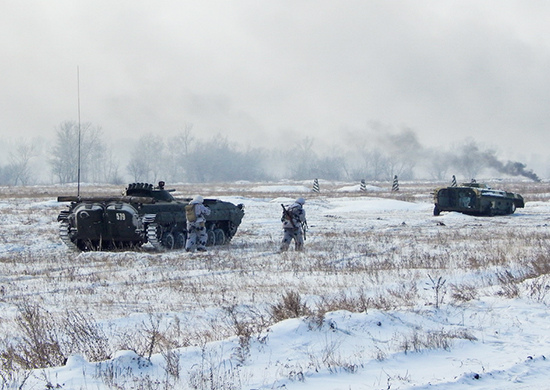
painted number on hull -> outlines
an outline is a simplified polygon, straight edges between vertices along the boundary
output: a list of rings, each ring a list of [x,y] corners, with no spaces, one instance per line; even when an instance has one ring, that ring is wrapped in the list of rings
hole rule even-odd
[[[125,213],[116,213],[116,219],[120,221],[124,221],[126,219],[125,217]]]

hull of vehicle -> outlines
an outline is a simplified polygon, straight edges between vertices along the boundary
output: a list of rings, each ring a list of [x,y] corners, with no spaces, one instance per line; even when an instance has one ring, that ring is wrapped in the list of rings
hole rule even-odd
[[[139,248],[149,242],[156,250],[177,249],[183,247],[187,237],[185,207],[191,199],[177,200],[167,191],[148,184],[134,183],[128,186],[125,197],[58,197],[59,202],[71,202],[67,210],[61,211],[58,217],[60,238],[72,249],[83,251],[100,250],[123,250]],[[216,199],[205,199],[204,204],[212,211],[205,221],[208,234],[208,245],[221,245],[229,242],[235,234],[244,216],[244,207]]]
[[[446,187],[437,189],[434,193],[434,215],[438,215],[444,211],[455,211],[470,215],[505,215],[514,213],[516,209],[524,207],[524,200],[521,195],[505,191],[491,189],[481,184],[474,183],[470,184],[465,184],[455,187]]]

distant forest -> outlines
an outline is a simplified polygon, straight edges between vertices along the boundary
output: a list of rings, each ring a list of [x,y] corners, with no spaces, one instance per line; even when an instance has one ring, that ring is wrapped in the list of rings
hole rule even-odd
[[[174,183],[246,181],[303,180],[315,178],[338,181],[389,181],[396,175],[403,180],[422,179],[449,180],[452,175],[468,180],[490,170],[509,175],[522,176],[539,181],[538,176],[521,162],[499,161],[494,151],[480,149],[473,140],[468,140],[452,151],[427,149],[418,144],[415,133],[406,129],[392,138],[383,146],[372,146],[367,142],[360,142],[351,150],[341,151],[337,148],[328,153],[316,150],[315,139],[308,137],[298,138],[285,149],[243,148],[220,135],[207,140],[200,139],[195,136],[192,125],[188,125],[176,135],[171,137],[150,134],[140,137],[124,154],[120,153],[121,145],[114,146],[108,144],[101,128],[90,123],[79,124],[74,121],[65,121],[57,127],[53,144],[45,148],[34,141],[23,141],[11,146],[7,156],[7,163],[0,165],[0,185],[64,184],[80,182],[120,184],[131,182],[155,182],[159,180]]]

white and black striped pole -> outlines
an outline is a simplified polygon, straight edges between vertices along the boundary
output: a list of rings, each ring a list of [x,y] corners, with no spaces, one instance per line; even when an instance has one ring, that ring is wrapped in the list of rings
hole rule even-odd
[[[455,175],[454,176],[453,174],[452,179],[451,187],[457,187],[457,183]]]
[[[399,188],[398,179],[397,175],[395,175],[393,180],[392,191],[394,192],[399,191]]]
[[[360,183],[360,191],[362,192],[366,192],[366,184],[364,179],[362,179]]]
[[[313,186],[313,192],[318,193],[320,193],[320,189],[318,179],[314,179]]]

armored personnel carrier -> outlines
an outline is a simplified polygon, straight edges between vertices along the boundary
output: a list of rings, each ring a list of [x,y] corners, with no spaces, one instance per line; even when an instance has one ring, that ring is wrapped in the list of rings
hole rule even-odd
[[[58,217],[60,238],[72,249],[83,251],[104,251],[122,249],[137,249],[147,242],[157,250],[166,250],[184,248],[187,237],[185,207],[192,198],[177,200],[170,194],[175,190],[164,190],[164,183],[160,182],[158,187],[145,183],[130,183],[122,196],[95,196],[91,197],[69,196],[58,196],[58,202],[71,202],[67,210],[61,211]],[[207,219],[208,245],[219,245],[228,243],[236,233],[244,215],[244,206],[215,199],[204,199],[204,205],[210,208],[211,212]]]
[[[506,191],[490,189],[486,184],[471,182],[473,183],[465,183],[458,186],[447,187],[436,189],[434,193],[434,201],[435,205],[433,214],[437,216],[443,211],[455,211],[470,215],[486,215],[490,216],[511,214],[515,212],[516,208],[524,208],[524,200],[521,195]]]

